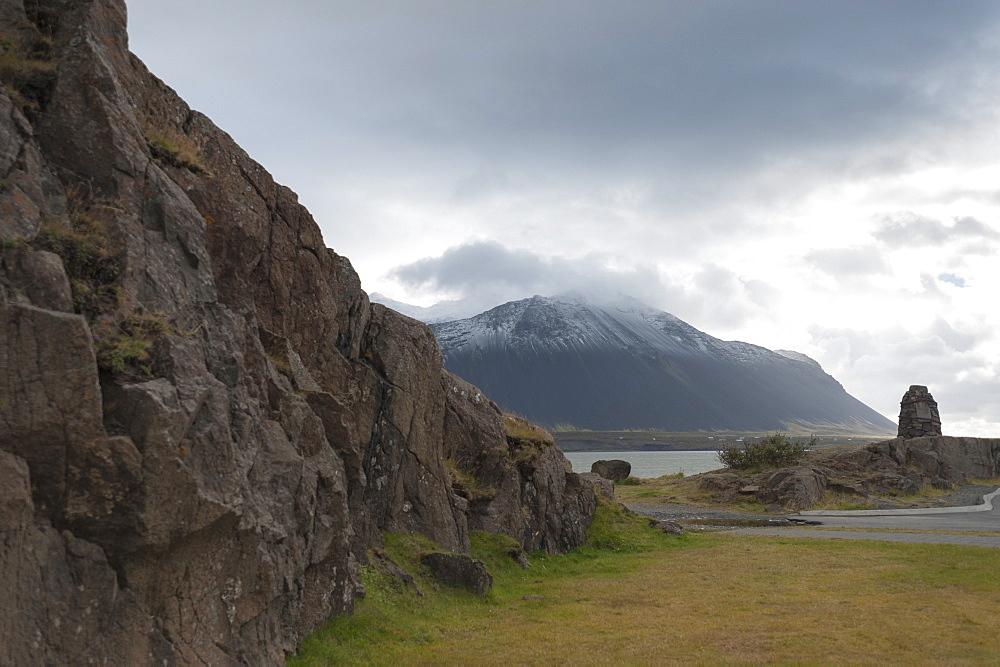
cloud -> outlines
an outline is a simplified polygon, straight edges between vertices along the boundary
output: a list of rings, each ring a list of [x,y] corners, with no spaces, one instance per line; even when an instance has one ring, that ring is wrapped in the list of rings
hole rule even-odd
[[[1000,238],[1000,232],[989,225],[971,217],[964,217],[955,220],[951,226],[939,220],[910,213],[903,213],[884,217],[873,235],[876,239],[888,245],[900,247],[940,246],[955,241],[970,241],[993,246]]]
[[[481,304],[483,310],[502,302],[525,298],[536,294],[551,296],[571,291],[579,291],[600,297],[624,294],[670,312],[700,327],[736,327],[767,306],[776,297],[777,289],[765,281],[745,279],[728,268],[706,263],[685,279],[669,277],[654,264],[630,262],[623,265],[612,256],[594,253],[578,258],[551,257],[520,249],[512,249],[495,242],[475,242],[452,247],[438,257],[426,258],[394,268],[389,276],[405,289],[446,298]]]
[[[626,268],[610,268],[606,262],[608,258],[595,254],[576,259],[548,257],[525,250],[507,248],[496,242],[473,242],[450,248],[438,257],[425,258],[397,267],[390,272],[390,277],[407,288],[462,299],[477,299],[495,306],[500,300],[514,300],[538,294],[549,296],[573,290],[599,294],[624,293],[646,301],[660,301],[666,288],[656,269],[647,265],[633,265]]]
[[[814,326],[809,328],[816,357],[822,361],[826,370],[839,378],[849,376],[853,380],[848,390],[885,415],[892,417],[898,413],[898,400],[910,384],[928,385],[941,407],[945,433],[959,435],[997,435],[981,429],[989,428],[983,416],[1000,407],[1000,363],[993,352],[995,334],[985,322],[954,323],[936,317],[931,323],[909,329],[897,326],[876,331]]]
[[[299,172],[321,163],[330,174],[379,177],[385,185],[430,176],[450,182],[461,195],[479,191],[483,174],[502,173],[507,180],[486,178],[490,187],[517,187],[517,174],[548,180],[560,173],[587,185],[615,175],[624,180],[653,179],[665,200],[710,203],[769,165],[791,161],[809,183],[833,170],[893,171],[928,152],[911,138],[937,136],[938,128],[969,127],[974,96],[982,97],[982,61],[990,62],[988,31],[996,23],[998,6],[984,0],[966,0],[958,5],[916,0],[804,3],[785,0],[663,0],[611,3],[595,0],[549,0],[533,3],[455,3],[448,0],[284,3],[279,12],[261,0],[215,2],[132,0],[133,46],[165,80],[184,83],[182,93],[211,115],[245,117],[246,104],[252,99],[256,117],[237,133],[255,154]],[[182,34],[200,50],[177,50],[170,34]],[[307,131],[274,132],[290,119]]]
[[[887,268],[879,250],[873,246],[862,247],[819,249],[810,250],[805,256],[806,261],[822,271],[836,277],[849,278],[885,273]]]

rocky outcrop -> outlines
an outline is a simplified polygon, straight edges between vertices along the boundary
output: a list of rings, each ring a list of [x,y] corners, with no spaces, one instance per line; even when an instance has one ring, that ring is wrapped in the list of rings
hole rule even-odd
[[[766,504],[778,504],[786,507],[798,509],[806,508],[821,498],[827,485],[827,476],[822,469],[802,466],[798,467],[781,469],[773,472],[762,479],[755,492],[758,498]]]
[[[992,479],[1000,476],[1000,439],[970,438],[935,436],[916,438],[897,438],[867,445],[846,445],[809,452],[801,465],[769,471],[748,474],[730,470],[716,471],[702,475],[699,484],[701,489],[711,492],[720,500],[730,502],[738,498],[752,497],[767,505],[778,505],[795,510],[805,509],[820,499],[827,490],[865,499],[875,496],[902,496],[916,494],[926,485],[948,490],[955,484],[977,479]]]
[[[325,247],[319,229],[291,190],[279,185],[208,118],[190,109],[128,51],[122,0],[0,0],[0,27],[6,52],[0,92],[0,505],[0,664],[280,663],[299,637],[332,616],[350,612],[360,589],[359,564],[385,531],[422,532],[447,551],[467,552],[469,528],[506,532],[531,550],[563,551],[582,543],[595,505],[593,487],[581,482],[555,447],[530,451],[507,442],[498,411],[482,394],[442,371],[440,350],[426,326],[369,302],[348,260]],[[467,466],[482,463],[495,494],[471,499],[457,493],[446,457]]]
[[[453,488],[462,501],[468,521],[468,529],[507,534],[519,541],[527,551],[563,552],[586,541],[586,532],[597,505],[596,490],[601,486],[572,472],[572,466],[553,442],[506,435],[499,408],[476,388],[456,376],[445,374],[444,385],[447,398],[444,428],[445,456],[452,473]],[[472,433],[463,447],[460,433]]]

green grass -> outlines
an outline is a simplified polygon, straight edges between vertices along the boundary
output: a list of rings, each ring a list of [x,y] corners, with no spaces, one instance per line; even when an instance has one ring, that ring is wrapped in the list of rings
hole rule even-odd
[[[875,662],[912,663],[943,662],[994,662],[1000,659],[1000,618],[994,612],[1000,596],[1000,550],[948,545],[903,544],[869,541],[835,541],[709,533],[669,538],[648,528],[644,519],[605,507],[598,516],[588,545],[563,556],[532,555],[533,568],[522,571],[507,554],[508,539],[478,533],[473,540],[473,554],[488,564],[495,577],[494,589],[484,597],[436,585],[419,570],[419,551],[433,547],[421,537],[389,536],[386,550],[417,578],[425,598],[392,582],[368,565],[364,570],[368,595],[351,618],[338,618],[304,640],[291,665],[374,664],[659,664],[665,662]],[[542,599],[524,600],[524,595],[542,595]]]

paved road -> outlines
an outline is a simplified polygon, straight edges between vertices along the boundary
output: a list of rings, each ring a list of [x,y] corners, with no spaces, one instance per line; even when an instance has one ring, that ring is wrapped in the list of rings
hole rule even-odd
[[[863,532],[847,531],[825,531],[790,528],[741,528],[734,532],[745,534],[800,536],[827,539],[865,539],[917,543],[947,543],[1000,548],[1000,536],[943,535],[939,534],[877,532],[886,529],[906,529],[920,531],[1000,531],[1000,495],[992,499],[993,508],[988,511],[978,511],[971,506],[967,512],[959,512],[941,513],[916,514],[904,513],[869,516],[845,512],[840,516],[804,516],[800,517],[828,527],[845,527],[869,529]]]

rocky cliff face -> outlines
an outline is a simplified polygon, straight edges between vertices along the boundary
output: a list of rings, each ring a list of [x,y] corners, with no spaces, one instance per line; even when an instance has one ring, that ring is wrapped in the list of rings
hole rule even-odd
[[[0,664],[81,663],[278,663],[304,633],[333,615],[349,612],[360,589],[358,564],[384,531],[420,531],[448,550],[467,551],[469,529],[507,531],[530,549],[564,550],[582,543],[595,504],[593,489],[580,482],[555,448],[527,459],[505,438],[499,411],[479,391],[442,371],[440,350],[426,326],[368,301],[348,260],[327,249],[309,213],[226,135],[154,77],[127,49],[126,10],[122,0],[0,0],[0,444]],[[455,475],[481,478],[496,491],[488,501],[456,494]]]

